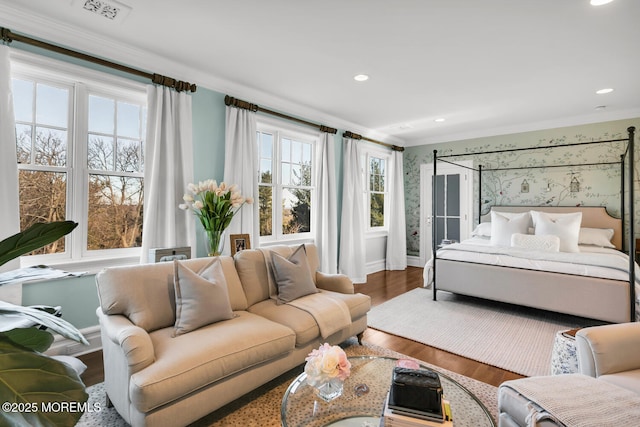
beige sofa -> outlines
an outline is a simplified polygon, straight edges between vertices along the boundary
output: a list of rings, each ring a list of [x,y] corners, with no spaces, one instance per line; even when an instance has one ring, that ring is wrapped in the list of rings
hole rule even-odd
[[[325,342],[337,344],[354,335],[360,336],[367,326],[367,314],[372,304],[368,296],[355,293],[352,282],[344,275],[328,275],[318,272],[318,257],[315,245],[306,245],[307,259],[314,283],[320,292],[294,300],[290,303],[279,303],[274,297],[269,251],[249,250],[238,252],[234,257],[220,257],[233,317],[176,336],[176,293],[174,287],[174,266],[172,262],[112,268],[100,272],[96,277],[100,306],[97,311],[101,327],[106,391],[110,401],[123,418],[133,426],[179,426],[188,424],[215,410],[302,363],[309,352]],[[212,261],[212,257],[182,261],[183,265],[196,273]],[[296,248],[279,246],[269,249],[287,258]],[[331,311],[340,306],[347,318],[337,325]],[[322,324],[323,315],[333,322],[333,330]]]
[[[584,425],[603,426],[626,426],[637,425],[640,418],[640,323],[634,322],[590,327],[579,330],[576,335],[576,350],[580,373],[528,378],[508,381],[501,385],[498,392],[499,422],[500,427],[526,427],[530,426],[547,427],[573,425],[572,420]]]

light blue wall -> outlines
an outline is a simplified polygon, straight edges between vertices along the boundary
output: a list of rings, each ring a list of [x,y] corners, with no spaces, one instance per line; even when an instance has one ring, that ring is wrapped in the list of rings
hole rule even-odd
[[[225,115],[224,94],[199,86],[196,92],[192,94],[194,167],[194,182],[209,179],[223,180],[225,144]],[[62,306],[63,318],[79,328],[83,328],[98,324],[95,311],[99,304],[95,284],[95,275],[89,275],[78,278],[63,279],[23,284],[23,304],[28,305],[42,304]],[[107,68],[18,43],[13,43],[12,47],[97,70],[147,83],[146,80]],[[338,212],[340,212],[342,189],[342,129],[335,136],[335,146],[338,204]],[[202,236],[198,234],[198,253],[203,252]],[[306,120],[310,118],[299,117]],[[288,114],[292,112],[282,112]]]

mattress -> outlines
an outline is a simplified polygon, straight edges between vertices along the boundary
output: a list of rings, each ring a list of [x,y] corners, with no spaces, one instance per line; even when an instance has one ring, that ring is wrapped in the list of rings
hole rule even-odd
[[[615,249],[594,246],[580,245],[580,253],[548,252],[523,248],[516,248],[490,245],[490,239],[479,237],[474,237],[462,242],[444,246],[437,251],[437,259],[443,259],[524,269],[567,274],[625,281],[629,280],[628,266],[629,260],[626,254]],[[425,286],[430,287],[432,280],[432,272],[433,258],[426,265],[424,271]],[[638,266],[636,264],[636,277],[640,277]]]

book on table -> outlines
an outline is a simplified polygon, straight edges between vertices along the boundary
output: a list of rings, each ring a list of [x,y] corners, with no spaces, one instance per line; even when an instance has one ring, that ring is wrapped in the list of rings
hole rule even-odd
[[[425,413],[420,414],[414,413],[420,411],[409,412],[396,408],[391,408],[388,403],[388,395],[387,397],[382,415],[381,426],[388,427],[416,427],[425,426],[448,427],[453,427],[453,424],[449,402],[445,399],[442,399],[442,410],[440,416],[435,416],[431,413]]]

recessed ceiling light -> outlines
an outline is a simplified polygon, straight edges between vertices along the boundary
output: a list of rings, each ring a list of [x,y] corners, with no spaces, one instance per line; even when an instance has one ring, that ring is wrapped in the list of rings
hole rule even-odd
[[[447,119],[443,118],[438,118],[434,119],[434,122],[443,122]]]
[[[610,88],[605,88],[596,91],[596,94],[605,94],[613,92],[614,89]]]
[[[606,4],[611,2],[614,0],[590,0],[590,4],[596,6],[598,6]]]
[[[363,82],[369,79],[369,76],[365,74],[359,74],[354,76],[354,80],[355,80],[359,82]]]

